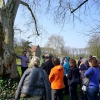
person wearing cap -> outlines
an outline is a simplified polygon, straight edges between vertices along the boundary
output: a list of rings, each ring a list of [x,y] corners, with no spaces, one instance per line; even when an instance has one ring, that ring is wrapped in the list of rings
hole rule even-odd
[[[51,59],[53,58],[48,54],[45,54],[45,62],[41,65],[41,69],[42,67],[47,73],[49,77],[49,75],[51,70],[54,66]]]
[[[21,98],[19,97],[23,98],[27,98],[27,100],[39,100],[43,95],[45,98],[45,100],[51,100],[51,91],[50,84],[47,73],[43,69],[39,67],[40,63],[40,61],[38,57],[33,57],[31,60],[30,64],[31,68],[29,68],[26,70],[21,78],[20,82],[19,82],[17,90],[15,96],[15,100],[17,100]]]

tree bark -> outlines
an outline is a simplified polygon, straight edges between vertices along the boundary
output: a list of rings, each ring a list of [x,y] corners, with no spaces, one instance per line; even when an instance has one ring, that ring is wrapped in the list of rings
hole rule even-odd
[[[0,47],[1,48],[0,51],[1,52],[0,57],[1,61],[0,59],[0,70],[2,70],[2,66],[4,67],[3,69],[5,73],[2,73],[6,75],[6,72],[9,72],[10,73],[10,77],[13,78],[17,77],[18,75],[17,70],[16,59],[14,55],[14,47],[13,42],[14,32],[13,25],[14,27],[14,22],[17,12],[19,5],[21,0],[8,0],[5,6],[3,5],[1,9],[0,7],[0,22],[2,23],[3,29],[1,33],[0,31],[0,38],[1,42]],[[10,62],[7,63],[5,58],[8,57],[9,57],[8,61],[10,58],[12,61],[13,62],[9,65],[8,65]],[[4,35],[4,40],[2,35],[2,34]],[[11,58],[12,56],[13,58],[12,60]],[[5,71],[4,69],[5,67]]]

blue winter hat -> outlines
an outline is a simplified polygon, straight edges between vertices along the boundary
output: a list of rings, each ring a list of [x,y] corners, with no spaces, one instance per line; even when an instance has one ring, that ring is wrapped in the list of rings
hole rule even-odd
[[[69,63],[70,60],[70,57],[68,56],[67,55],[66,59]]]

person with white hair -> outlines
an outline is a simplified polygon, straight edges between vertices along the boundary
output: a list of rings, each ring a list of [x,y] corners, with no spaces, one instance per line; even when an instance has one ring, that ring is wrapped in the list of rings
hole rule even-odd
[[[81,78],[80,83],[80,87],[82,88],[83,79],[85,78],[84,74],[87,69],[89,68],[88,61],[86,58],[83,58],[81,61],[81,63],[79,67],[80,74]],[[81,90],[82,95],[82,99],[88,100],[87,99],[86,93],[85,93]]]
[[[15,97],[16,100],[20,98],[20,97],[25,98],[29,99],[27,100],[31,100],[35,99],[33,100],[39,100],[43,95],[45,98],[45,100],[51,100],[51,90],[49,81],[47,73],[43,69],[39,67],[40,63],[40,61],[38,57],[33,57],[31,60],[30,64],[31,68],[29,68],[24,72],[23,76],[22,76],[17,89]]]

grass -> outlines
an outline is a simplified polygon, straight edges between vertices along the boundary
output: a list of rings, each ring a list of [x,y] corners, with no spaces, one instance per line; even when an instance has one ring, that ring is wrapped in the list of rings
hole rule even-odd
[[[70,95],[66,95],[68,96],[64,96],[64,100],[70,100]]]
[[[17,69],[18,70],[20,77],[22,73],[21,69],[21,65],[20,67],[21,63],[21,60],[20,59],[16,59],[17,64],[17,66],[18,64]]]

